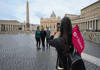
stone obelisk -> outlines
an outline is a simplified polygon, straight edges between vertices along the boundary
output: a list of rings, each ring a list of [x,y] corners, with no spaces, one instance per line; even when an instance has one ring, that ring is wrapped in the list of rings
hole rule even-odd
[[[29,4],[27,0],[26,5],[26,14],[27,18],[26,16],[27,24],[26,22],[27,30],[28,32],[30,29],[29,18]]]

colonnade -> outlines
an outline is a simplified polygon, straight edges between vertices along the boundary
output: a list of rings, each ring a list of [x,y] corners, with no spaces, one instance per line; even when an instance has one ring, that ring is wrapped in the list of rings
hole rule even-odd
[[[77,23],[73,23],[72,25],[73,29],[77,24],[79,26],[79,30],[82,31],[90,30],[91,27],[91,30],[100,30],[100,23],[98,23],[98,20],[92,20],[90,21],[81,22]]]
[[[19,26],[21,26],[23,32],[24,30],[25,32],[26,25],[18,25],[6,24],[0,24],[0,31],[19,31]]]

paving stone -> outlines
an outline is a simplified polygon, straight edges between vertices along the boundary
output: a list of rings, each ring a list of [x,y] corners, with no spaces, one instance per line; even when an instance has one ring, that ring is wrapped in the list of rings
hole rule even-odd
[[[18,35],[13,35],[13,40],[10,35],[6,37],[9,39],[6,40],[5,38],[4,41],[10,43],[7,45],[1,41],[0,42],[0,47],[3,47],[0,50],[0,70],[56,70],[56,64],[57,54],[56,49],[55,51],[53,47],[50,47],[50,49],[47,49],[43,51],[41,48],[41,50],[37,50],[36,47],[36,43],[34,37],[29,35],[24,35],[24,37],[20,37],[22,36],[20,34],[19,37],[15,37]],[[94,70],[92,69],[96,70],[94,69],[99,70],[100,68],[100,67],[85,60],[83,60],[87,70]],[[88,50],[89,55],[92,51],[93,55],[98,56],[94,54],[99,52],[92,49],[96,49],[92,47],[94,46],[92,46],[90,50],[89,49],[91,45],[88,48],[87,46],[85,52],[87,53]],[[1,37],[5,37],[4,35],[2,36],[0,36],[1,39]],[[31,44],[32,41],[35,44]],[[42,47],[42,46],[43,45],[39,46]],[[90,43],[92,42],[87,42]],[[16,39],[16,43],[15,41]],[[11,46],[12,45],[14,46]]]

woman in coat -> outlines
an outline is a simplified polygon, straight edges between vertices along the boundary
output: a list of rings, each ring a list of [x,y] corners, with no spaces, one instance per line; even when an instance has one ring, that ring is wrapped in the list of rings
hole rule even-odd
[[[40,46],[40,35],[41,33],[39,29],[39,27],[38,25],[36,32],[35,33],[36,45],[36,46],[38,50],[41,49]]]
[[[41,36],[42,46],[42,50],[45,50],[45,42],[46,32],[42,26],[41,32]]]
[[[60,30],[60,34],[58,38],[53,39],[56,33],[57,33],[57,28],[55,31],[53,34],[54,35],[51,35],[50,39],[48,40],[50,41],[48,41],[51,46],[56,48],[58,55],[57,57],[59,58],[57,60],[59,60],[59,64],[58,61],[57,62],[57,66],[59,66],[58,69],[61,70],[67,70],[71,69],[69,68],[71,64],[70,59],[69,60],[68,56],[69,58],[68,53],[71,53],[73,50],[72,37],[72,28],[71,21],[68,17],[64,17],[61,21]],[[73,69],[75,70],[79,70],[79,69]],[[85,69],[81,69],[80,70],[84,70]],[[69,47],[72,46],[71,48]]]

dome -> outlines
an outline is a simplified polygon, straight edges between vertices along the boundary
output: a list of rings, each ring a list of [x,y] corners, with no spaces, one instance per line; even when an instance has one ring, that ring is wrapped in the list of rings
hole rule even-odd
[[[61,17],[59,16],[56,18],[61,19]]]
[[[50,17],[56,17],[55,13],[53,12],[55,11],[53,11]]]

